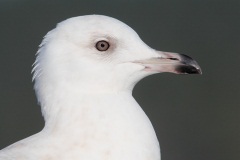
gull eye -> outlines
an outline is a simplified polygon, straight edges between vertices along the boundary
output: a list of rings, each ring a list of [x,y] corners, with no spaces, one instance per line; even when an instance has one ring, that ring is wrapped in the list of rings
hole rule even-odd
[[[104,51],[108,50],[108,49],[110,46],[108,42],[103,40],[97,42],[95,48],[96,46],[96,49],[100,51]]]

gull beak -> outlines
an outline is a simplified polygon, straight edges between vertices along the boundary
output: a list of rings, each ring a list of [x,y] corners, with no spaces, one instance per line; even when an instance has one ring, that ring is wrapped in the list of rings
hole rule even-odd
[[[194,60],[190,57],[186,55],[182,54],[166,52],[157,51],[158,56],[153,58],[142,60],[136,61],[134,62],[142,65],[145,66],[145,71],[155,72],[157,73],[166,72],[178,74],[202,74],[201,68],[200,67],[195,60]]]

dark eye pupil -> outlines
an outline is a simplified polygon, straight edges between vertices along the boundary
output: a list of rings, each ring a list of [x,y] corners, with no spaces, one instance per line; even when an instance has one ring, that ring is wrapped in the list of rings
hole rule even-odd
[[[100,51],[104,51],[108,50],[108,49],[110,46],[108,42],[103,40],[97,42],[95,48],[96,46],[96,49]]]

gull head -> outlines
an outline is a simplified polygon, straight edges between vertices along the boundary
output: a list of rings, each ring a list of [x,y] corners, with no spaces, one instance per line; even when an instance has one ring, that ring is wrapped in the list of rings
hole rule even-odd
[[[197,62],[188,56],[180,54],[167,52],[158,51],[151,48],[142,41],[134,30],[119,20],[110,17],[99,15],[89,15],[85,16],[81,16],[68,19],[58,24],[56,28],[51,31],[45,36],[43,41],[39,48],[33,70],[34,74],[35,88],[39,101],[43,103],[53,95],[67,93],[101,93],[112,92],[131,91],[136,83],[143,78],[149,75],[157,73],[168,72],[179,74],[201,74],[201,70]]]

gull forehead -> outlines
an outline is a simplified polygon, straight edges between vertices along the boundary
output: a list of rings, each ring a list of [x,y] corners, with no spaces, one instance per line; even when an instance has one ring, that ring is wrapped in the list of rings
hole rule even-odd
[[[63,29],[64,30],[63,28],[70,31],[70,33],[74,33],[78,32],[85,33],[93,32],[98,33],[103,33],[108,34],[106,33],[114,34],[118,36],[120,36],[124,34],[122,32],[133,35],[137,36],[136,32],[130,27],[124,23],[114,18],[106,16],[100,15],[87,15],[89,16],[84,16],[74,17],[66,20],[58,24],[58,27]]]

